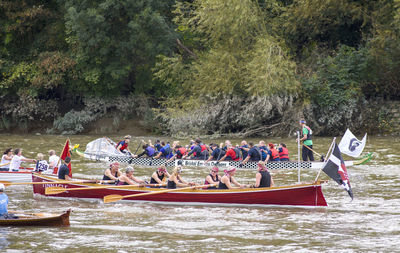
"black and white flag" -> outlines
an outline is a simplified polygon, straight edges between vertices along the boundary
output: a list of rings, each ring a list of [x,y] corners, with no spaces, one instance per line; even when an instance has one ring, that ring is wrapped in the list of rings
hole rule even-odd
[[[334,180],[346,190],[352,199],[353,199],[353,195],[346,167],[345,166],[343,158],[342,158],[340,150],[336,143],[335,142],[333,151],[328,160],[328,161],[324,167],[323,170],[326,174]]]
[[[361,141],[356,138],[349,129],[347,129],[339,144],[339,147],[342,153],[354,157],[359,157],[362,152],[365,146],[366,142],[367,134],[365,134],[365,135]]]

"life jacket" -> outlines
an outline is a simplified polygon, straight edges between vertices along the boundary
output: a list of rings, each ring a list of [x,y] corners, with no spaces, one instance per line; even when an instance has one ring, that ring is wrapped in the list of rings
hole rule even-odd
[[[147,155],[150,157],[154,155],[155,151],[155,149],[153,147],[149,146],[145,149],[147,151]]]
[[[306,126],[303,128],[306,128],[308,130],[307,139],[305,140],[312,140],[312,131],[310,127]]]
[[[163,147],[164,151],[162,154],[163,157],[170,158],[169,155],[170,157],[171,151],[171,146],[170,148],[169,144],[168,144]]]
[[[185,155],[187,150],[185,149],[187,148],[181,147],[180,149],[179,147],[176,153],[177,154],[177,158],[181,159],[183,155],[184,156]],[[178,152],[179,150],[179,154]]]
[[[200,144],[201,150],[202,153],[204,150],[207,150],[207,146],[203,144],[201,146]]]
[[[271,157],[273,161],[274,160],[279,159],[279,155],[278,151],[274,148],[272,148],[270,149],[271,153]]]
[[[287,148],[283,147],[281,147],[281,150],[283,151],[279,152],[279,157],[282,159],[286,158],[289,159],[289,152]]]
[[[236,148],[230,148],[227,152],[230,150],[233,150],[235,153],[235,157],[229,156],[233,161],[241,160],[240,159],[240,149]]]
[[[241,152],[240,148],[236,147],[235,146],[234,150],[236,154],[236,160],[237,158],[241,159],[242,158],[241,153]]]
[[[128,146],[128,144],[123,140],[119,142],[118,143],[115,148],[117,148],[122,142],[125,143],[121,146],[120,151],[121,151],[125,150]]]

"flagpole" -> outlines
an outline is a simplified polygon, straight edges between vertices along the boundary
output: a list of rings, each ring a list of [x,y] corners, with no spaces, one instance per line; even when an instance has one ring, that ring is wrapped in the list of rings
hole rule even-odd
[[[326,158],[323,165],[318,172],[318,173],[314,181],[315,183],[319,177],[320,174],[322,170],[325,166],[326,164],[329,160],[329,156],[336,139],[336,137],[334,137],[330,147],[328,150],[326,157]]]
[[[68,137],[64,145],[62,152],[60,154],[59,160],[58,161],[56,165],[58,165],[54,167],[57,167],[58,169],[58,166],[59,162],[60,164],[62,154],[63,154],[66,147],[66,145],[69,140],[69,139]]]
[[[297,137],[298,147],[298,183],[300,183],[300,162],[301,164],[300,157],[300,136],[299,131],[297,131],[297,135],[298,139]]]

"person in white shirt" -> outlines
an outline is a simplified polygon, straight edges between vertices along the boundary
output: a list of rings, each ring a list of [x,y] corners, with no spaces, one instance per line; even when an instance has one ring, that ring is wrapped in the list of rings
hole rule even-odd
[[[59,156],[57,156],[54,150],[49,150],[49,168],[51,169],[55,169],[53,168],[58,167],[58,169],[61,165],[61,160]]]
[[[42,153],[38,153],[37,156],[37,160],[36,165],[35,172],[40,172],[46,174],[52,174],[53,172],[54,171],[50,169],[49,166],[48,162],[45,160],[44,159],[44,155]]]
[[[1,165],[0,171],[8,171],[10,166],[10,162],[11,162],[13,156],[12,152],[12,148],[7,148],[9,149],[6,149],[1,159],[0,165]]]
[[[19,168],[22,162],[32,162],[36,163],[36,160],[34,159],[24,158],[26,157],[22,156],[22,149],[18,148],[16,150],[15,148],[14,154],[15,154],[12,159],[10,165],[9,171],[19,171]]]

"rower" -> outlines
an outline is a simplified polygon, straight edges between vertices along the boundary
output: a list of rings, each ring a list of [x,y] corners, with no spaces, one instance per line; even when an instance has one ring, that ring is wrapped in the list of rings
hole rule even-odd
[[[172,174],[169,176],[168,181],[167,188],[170,189],[175,189],[178,187],[187,187],[197,185],[193,182],[189,182],[184,181],[180,175],[182,171],[182,167],[180,166],[178,166],[174,168]]]
[[[121,165],[117,162],[113,162],[115,163],[111,163],[109,168],[105,171],[103,176],[103,180],[118,180],[118,177],[121,176],[122,173],[119,170],[119,165]],[[113,182],[112,184],[114,184]]]
[[[5,188],[4,184],[1,184],[0,182],[0,219],[17,219],[18,217],[12,214],[8,213],[8,209],[7,209],[9,201],[8,197],[4,192]]]
[[[134,158],[144,156],[142,155],[146,155],[148,157],[153,157],[155,154],[155,148],[151,146],[148,144],[144,144],[142,147],[144,151],[140,154],[136,155],[133,155]]]
[[[165,165],[162,165],[152,174],[150,184],[163,184],[166,179],[170,177],[170,175],[167,171]]]
[[[259,162],[258,165],[258,171],[256,174],[256,181],[254,185],[254,188],[269,187],[274,186],[274,182],[271,175],[270,174],[267,169],[264,162]]]
[[[241,156],[244,160],[247,157],[248,153],[248,152],[250,148],[247,142],[248,141],[243,140],[240,145],[239,148],[241,150],[242,154],[242,156]]]
[[[240,150],[238,148],[234,148],[230,143],[227,146],[227,150],[225,154],[218,162],[224,161],[225,159],[235,161],[239,161],[240,159]]]
[[[206,179],[204,184],[206,185],[210,184],[214,184],[217,185],[219,183],[220,179],[219,174],[218,176],[218,171],[219,171],[218,167],[214,166],[211,171],[209,175],[207,175]],[[207,189],[217,189],[217,187],[215,186],[206,188]]]
[[[181,146],[182,145],[176,145],[174,148],[175,153],[169,160],[169,161],[173,161],[175,158],[180,159],[181,159],[187,154],[187,150],[186,148]]]
[[[162,158],[166,158],[168,159],[172,157],[172,150],[168,141],[166,144],[163,140],[163,142],[161,142],[162,148],[161,147],[160,152],[153,158],[157,158],[155,159],[162,157]]]
[[[18,148],[14,150],[14,155],[11,161],[9,170],[12,171],[19,171],[19,168],[22,162],[31,162],[36,163],[36,160],[34,159],[24,158],[26,157],[22,156],[22,149]]]
[[[210,162],[212,160],[217,160],[225,155],[226,152],[221,148],[223,147],[218,147],[218,144],[214,143],[210,145],[212,152],[210,156],[206,161],[206,162]]]
[[[184,158],[189,157],[192,155],[193,155],[192,159],[199,159],[204,160],[208,158],[209,153],[206,145],[204,145],[200,139],[196,139],[195,142],[195,146],[194,144],[193,149],[186,155],[182,157]]]
[[[69,169],[68,164],[70,163],[71,159],[70,157],[66,157],[63,164],[62,164],[58,170],[58,179],[61,179],[70,181],[71,179],[71,177],[69,175]]]
[[[265,160],[265,162],[274,161],[280,161],[279,154],[278,150],[275,149],[275,145],[273,143],[269,143],[268,146],[269,146],[269,150],[268,151],[262,150],[263,152],[267,154],[267,156]]]
[[[261,158],[264,162],[267,156],[268,148],[267,146],[266,146],[264,141],[262,139],[260,142],[259,140],[259,144],[258,148],[260,149],[261,153]]]
[[[126,172],[119,177],[118,176],[118,181],[117,185],[138,185],[143,184],[146,182],[133,176],[134,171],[133,167],[127,167],[126,170]]]
[[[279,147],[278,148],[279,153],[280,161],[289,161],[289,152],[284,143],[280,143]]]
[[[132,152],[129,149],[128,145],[131,139],[131,136],[129,135],[124,136],[124,139],[117,143],[119,144],[116,145],[116,149],[122,153],[127,155],[132,156]]]
[[[261,154],[260,149],[256,146],[255,146],[253,142],[249,142],[249,149],[248,154],[247,156],[239,166],[240,167],[241,167],[246,163],[249,161],[257,161],[257,162],[261,160]]]
[[[9,171],[10,163],[13,157],[12,150],[12,148],[7,148],[3,154],[2,159],[1,157],[1,162],[0,164],[2,165],[0,169],[0,171]]]
[[[59,156],[57,156],[55,151],[53,150],[49,150],[49,168],[54,170],[54,168],[56,168],[57,166],[57,168],[61,166],[61,160]]]
[[[37,172],[41,172],[47,174],[52,174],[53,172],[54,171],[49,169],[49,165],[45,159],[44,161],[44,155],[42,153],[38,153],[37,156],[37,160],[35,168],[36,173]]]
[[[244,188],[247,186],[237,182],[234,177],[236,169],[235,167],[231,166],[226,170],[224,170],[224,175],[222,176],[218,186],[218,189],[229,189],[240,188]],[[234,187],[230,184],[232,183],[238,187]]]

